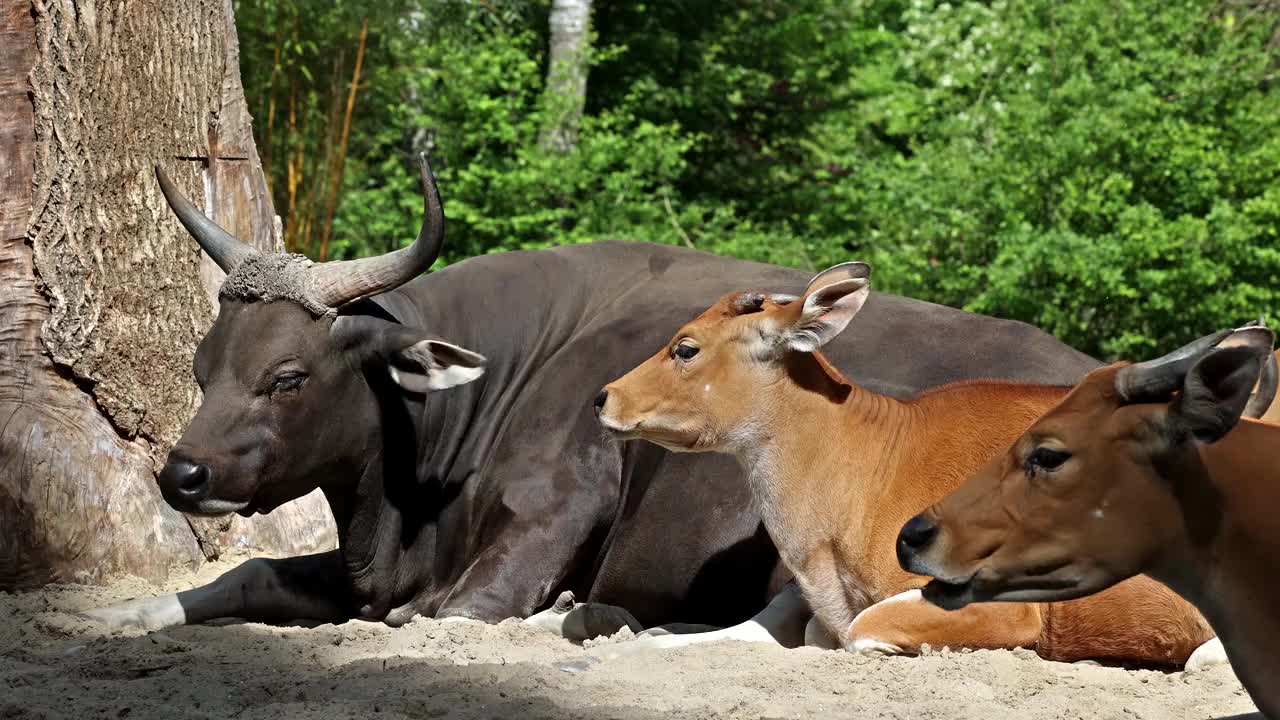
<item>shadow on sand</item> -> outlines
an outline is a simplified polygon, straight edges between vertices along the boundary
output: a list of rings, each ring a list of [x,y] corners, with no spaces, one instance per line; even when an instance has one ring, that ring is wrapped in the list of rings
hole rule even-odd
[[[372,624],[348,624],[307,629],[238,624],[176,628],[140,637],[54,635],[46,625],[26,643],[0,648],[0,718],[274,718],[535,718],[616,718],[623,720],[669,718],[674,715],[608,703],[597,688],[574,693],[573,661],[583,656],[567,643],[560,658],[542,642],[534,649],[511,643],[478,652],[468,645],[468,636],[480,636],[474,628],[434,625],[417,632],[393,631]],[[490,657],[501,652],[512,652],[516,658]]]

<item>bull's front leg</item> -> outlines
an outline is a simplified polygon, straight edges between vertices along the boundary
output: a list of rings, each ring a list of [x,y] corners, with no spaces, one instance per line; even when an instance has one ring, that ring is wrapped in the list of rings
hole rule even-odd
[[[119,605],[82,613],[83,617],[102,624],[109,630],[156,630],[179,625],[200,623],[219,618],[237,618],[257,622],[276,623],[302,619],[325,622],[336,622],[351,619],[354,614],[340,552],[334,550],[325,553],[280,559],[253,559],[245,562],[206,585],[178,593],[134,600]]]

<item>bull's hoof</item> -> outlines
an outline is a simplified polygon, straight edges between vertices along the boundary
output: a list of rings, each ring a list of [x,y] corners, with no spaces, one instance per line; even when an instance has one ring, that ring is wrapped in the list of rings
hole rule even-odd
[[[565,590],[559,595],[552,607],[552,612],[559,614],[565,614],[573,610],[576,605],[574,592]]]
[[[382,621],[388,626],[394,628],[398,628],[407,624],[420,614],[413,604],[409,603],[400,607],[392,609]]]

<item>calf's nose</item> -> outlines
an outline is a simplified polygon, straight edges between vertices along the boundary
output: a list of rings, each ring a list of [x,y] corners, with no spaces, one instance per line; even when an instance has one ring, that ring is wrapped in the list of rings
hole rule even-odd
[[[937,535],[938,529],[937,525],[924,514],[918,514],[906,522],[900,531],[898,539],[898,552],[900,560],[905,557],[927,548]]]
[[[600,415],[608,399],[608,390],[606,388],[601,390],[595,398],[593,404],[596,415]]]
[[[171,458],[164,467],[159,477],[159,482],[163,495],[172,503],[176,499],[181,503],[189,503],[201,500],[209,495],[211,471],[207,465]]]

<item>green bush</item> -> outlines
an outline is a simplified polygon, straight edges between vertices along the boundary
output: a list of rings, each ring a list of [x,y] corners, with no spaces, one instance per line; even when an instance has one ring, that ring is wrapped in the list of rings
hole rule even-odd
[[[430,147],[450,218],[447,261],[488,252],[614,237],[689,244],[701,249],[812,269],[858,257],[876,263],[878,288],[1039,325],[1080,349],[1102,357],[1147,356],[1207,331],[1277,311],[1280,216],[1280,6],[1271,3],[1116,0],[958,2],[813,0],[690,0],[680,3],[596,3],[587,111],[576,152],[559,156],[538,149],[547,38],[547,1],[468,4],[459,0],[418,0],[372,5],[369,55],[334,227],[337,256],[383,252],[413,237],[421,208],[413,152]],[[340,2],[330,14],[303,24],[294,0],[237,0],[249,93],[264,146],[263,106],[286,85],[266,80],[282,26],[301,30],[296,66],[320,68],[335,51],[350,52],[357,10]],[[283,200],[284,166],[271,168],[278,206]],[[317,95],[312,112],[323,121],[325,102]]]

